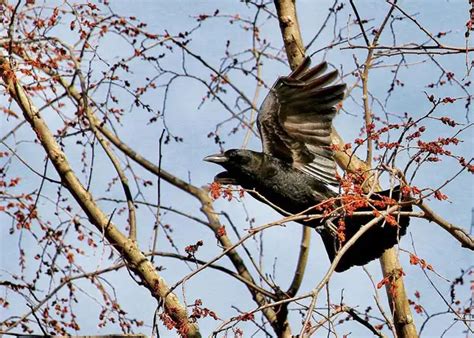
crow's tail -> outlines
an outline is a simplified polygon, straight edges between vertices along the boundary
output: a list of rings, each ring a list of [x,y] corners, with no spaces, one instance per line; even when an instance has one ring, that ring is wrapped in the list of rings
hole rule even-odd
[[[355,265],[360,266],[380,257],[386,249],[390,248],[397,244],[400,237],[404,235],[409,224],[409,216],[401,216],[393,215],[399,225],[393,225],[383,221],[383,220],[373,226],[356,241],[343,256],[336,267],[335,271],[340,272],[344,271]],[[376,216],[371,215],[367,216],[344,216],[345,226],[345,242],[341,244],[338,238],[335,238],[334,233],[326,229],[320,232],[330,260],[333,261],[338,251],[343,245],[348,240],[364,225],[373,219]],[[383,191],[373,195],[370,199],[377,200],[381,200],[383,196],[389,196],[396,201],[400,200],[400,187],[395,187],[392,191],[390,196],[390,190]],[[411,211],[413,207],[409,204],[401,206],[401,211]],[[374,208],[361,208],[356,211],[372,211]],[[333,223],[338,225],[338,218]]]

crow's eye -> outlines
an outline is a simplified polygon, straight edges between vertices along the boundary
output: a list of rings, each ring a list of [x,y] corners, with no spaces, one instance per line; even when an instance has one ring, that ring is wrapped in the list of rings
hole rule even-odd
[[[241,154],[239,159],[241,163],[242,164],[246,164],[250,162],[251,161],[251,157],[246,154]]]
[[[240,165],[249,163],[252,159],[250,155],[245,151],[241,150],[237,150],[233,149],[235,150],[230,150],[225,153],[226,155],[230,160],[232,162]]]

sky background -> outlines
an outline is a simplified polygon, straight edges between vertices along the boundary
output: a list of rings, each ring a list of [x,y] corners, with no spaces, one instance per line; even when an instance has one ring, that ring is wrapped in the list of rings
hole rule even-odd
[[[172,142],[163,148],[162,168],[198,186],[206,186],[221,169],[201,160],[205,156],[219,151],[219,147],[207,136],[218,123],[229,117],[219,104],[210,101],[197,109],[206,90],[199,83],[180,78],[170,89],[165,113],[167,126],[174,134],[183,138],[183,143]],[[222,14],[252,15],[252,10],[238,1],[133,1],[117,0],[111,4],[117,13],[136,17],[147,23],[149,32],[162,33],[166,30],[172,34],[190,29],[197,24],[193,16],[203,13],[213,13],[218,7]],[[415,218],[401,244],[402,248],[413,251],[411,241],[413,237],[418,255],[433,265],[439,274],[451,280],[460,274],[461,269],[472,265],[472,254],[438,226]],[[204,306],[216,311],[222,319],[237,315],[233,306],[245,312],[255,307],[246,288],[223,274],[206,269],[185,284],[186,302],[201,298]],[[398,87],[388,102],[387,110],[400,115],[406,113],[421,116],[429,110],[430,104],[423,96],[424,91],[443,97],[466,95],[454,86],[429,89],[426,85],[437,80],[441,73],[429,61],[401,69],[400,78],[405,82],[405,87]],[[467,1],[399,1],[400,6],[410,13],[418,13],[417,18],[431,32],[451,31],[443,40],[448,45],[462,46],[466,43],[464,32],[469,10]],[[265,273],[272,273],[273,265],[276,271],[275,280],[285,288],[291,280],[298,252],[301,231],[299,224],[291,223],[283,227],[268,229],[263,234],[265,255],[262,261]],[[244,34],[238,25],[224,24],[225,19],[207,20],[193,36],[189,47],[213,65],[218,66],[225,51],[226,39],[231,41],[231,50],[238,51],[251,44],[250,33]],[[449,221],[466,229],[470,228],[474,195],[472,175],[464,173],[442,190],[449,198],[449,202],[428,201],[429,205]],[[161,124],[145,125],[151,115],[135,110],[125,115],[118,135],[152,162],[157,160]],[[354,268],[345,273],[334,275],[330,283],[330,295],[335,303],[343,293],[344,302],[362,311],[368,306],[375,308],[372,289],[367,276],[361,268]],[[146,290],[135,285],[125,270],[108,275],[118,297],[129,314],[151,323],[156,304]],[[205,245],[196,257],[209,260],[220,252],[212,233],[200,225],[170,213],[164,213],[162,221],[172,226],[174,243],[181,249],[201,239]],[[247,214],[255,218],[254,226],[280,219],[280,215],[246,195],[242,202],[219,200],[215,203],[216,210],[226,211],[239,229],[249,228]],[[18,270],[18,241],[35,254],[34,240],[27,232],[21,237],[8,235],[10,220],[0,214],[0,242],[2,253],[0,260],[0,279],[6,279],[10,272]],[[400,259],[406,273],[405,282],[409,297],[413,299],[415,290],[421,291],[421,302],[429,313],[444,310],[442,300],[418,267],[409,265],[409,256],[402,252]],[[298,1],[298,11],[303,40],[307,43],[319,28],[333,1]],[[307,271],[300,293],[306,293],[319,283],[330,264],[318,235],[314,233]],[[347,142],[357,138],[362,122],[360,90],[353,93],[355,100],[346,100],[344,109],[354,115],[340,113],[335,122],[336,128]],[[422,169],[414,182],[418,187],[439,186],[460,169],[454,162],[447,161]],[[312,57],[314,65],[324,58],[344,73],[354,67],[354,52],[360,64],[364,61],[365,52],[335,47],[326,54],[318,53]],[[121,190],[116,186],[108,193],[103,193],[110,181],[111,166],[107,161],[100,161],[103,155],[97,146],[98,164],[92,176],[92,192],[97,196],[123,198]],[[44,157],[39,147],[31,143],[33,134],[27,125],[17,133],[17,150],[38,171],[42,170]],[[175,188],[163,183],[161,201],[164,206],[173,206],[201,217],[198,204]],[[81,334],[96,334],[96,301],[85,296],[84,303],[75,305],[82,328]],[[374,95],[385,98],[392,76],[386,68],[378,68],[371,73],[369,86]],[[160,273],[171,285],[191,270],[176,260],[158,258],[156,263],[166,268]],[[357,1],[362,17],[375,19],[370,25],[378,25],[387,11],[387,4],[381,1]],[[145,252],[150,241],[154,218],[143,209],[138,214],[139,236]],[[435,58],[461,80],[466,76],[466,55]],[[397,43],[427,40],[407,20],[397,23]],[[104,244],[95,252],[88,252],[84,258],[79,258],[87,268],[104,267],[110,248]],[[266,61],[262,69],[262,79],[270,85],[277,77],[288,73],[289,68],[281,63]],[[114,60],[126,53],[119,37],[112,37],[100,46],[102,56]],[[438,337],[453,321],[452,316],[440,316],[429,322],[423,332],[425,337]],[[467,124],[463,101],[447,106],[442,106],[436,116],[448,116]],[[222,129],[226,149],[241,147],[245,131],[226,137],[236,123],[227,123]],[[275,21],[268,21],[261,29],[261,33],[276,47],[282,46],[279,28]],[[40,180],[20,163],[12,163],[12,171],[23,177],[25,186],[38,187]],[[472,158],[474,141],[472,127],[463,134],[464,143],[456,149],[467,158]],[[66,148],[72,164],[79,173],[81,166],[80,147],[71,142]],[[250,98],[255,88],[254,80],[237,74],[234,80]],[[355,336],[367,336],[368,331],[360,325],[349,323],[337,332],[341,335],[350,332]],[[453,130],[434,122],[426,137],[448,137]],[[180,69],[181,52],[175,52],[164,59],[162,64],[171,69]],[[131,83],[137,83],[150,74],[148,68],[137,67],[128,77]],[[324,31],[309,53],[326,45],[332,40],[331,28]],[[188,72],[206,78],[210,72],[189,59]],[[218,325],[211,318],[199,321],[202,334],[208,335]],[[443,295],[449,295],[449,282],[430,274],[436,286]],[[374,261],[367,266],[377,283],[382,278],[378,261]],[[43,201],[41,205],[43,212],[59,222],[61,217],[55,217],[51,202]],[[339,17],[338,27],[344,27],[351,7],[347,3]],[[457,322],[446,336],[460,337],[464,327]],[[19,300],[6,315],[25,312],[25,304]],[[61,124],[54,114],[45,115],[53,131]],[[158,250],[173,251],[168,242],[162,235],[158,244]],[[294,311],[290,315],[295,331],[299,329],[300,314]],[[260,141],[252,136],[248,148],[259,151]],[[0,123],[0,135],[4,135],[15,123]],[[148,100],[159,108],[163,97],[148,96]],[[250,239],[248,246],[255,254],[259,248],[259,242]],[[147,197],[156,202],[156,188],[146,190]],[[100,205],[110,213],[115,206],[103,200]],[[57,186],[46,186],[44,193],[55,195]],[[248,337],[252,331],[245,322],[240,325]],[[391,43],[391,34],[382,35],[381,43]],[[317,307],[325,307],[325,294],[320,295]],[[81,281],[77,284],[85,290],[90,290],[89,282]],[[414,314],[418,329],[425,318]],[[140,175],[156,182],[155,178],[140,171]],[[228,260],[224,257],[219,263],[230,268]],[[175,336],[162,328],[161,336]],[[421,58],[412,56],[407,62],[418,62]],[[112,327],[100,333],[117,332]],[[464,287],[460,294],[467,295],[469,289]],[[124,216],[118,215],[116,221],[119,225]],[[374,113],[382,113],[375,104]],[[146,328],[142,332],[149,335],[151,330]],[[100,297],[96,291],[89,291],[96,297]],[[263,89],[259,102],[267,92]],[[26,273],[34,273],[32,265]],[[49,174],[56,177],[51,166]],[[355,80],[347,77],[348,85]],[[5,98],[0,98],[0,104],[5,104]],[[381,289],[380,294],[385,298],[385,291]],[[177,294],[182,300],[182,289]]]

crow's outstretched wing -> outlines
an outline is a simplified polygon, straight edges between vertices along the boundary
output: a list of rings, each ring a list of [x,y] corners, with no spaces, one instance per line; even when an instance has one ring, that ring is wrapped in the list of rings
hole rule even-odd
[[[325,72],[327,68],[327,63],[322,63],[310,69],[310,59],[306,58],[302,64],[288,76],[279,78],[275,83],[262,104],[258,118],[258,126],[261,136],[264,153],[274,156],[291,163],[293,167],[317,178],[326,184],[337,185],[336,177],[336,165],[333,158],[330,135],[333,121],[336,111],[335,105],[344,98],[345,84],[329,85],[338,78],[338,71]]]

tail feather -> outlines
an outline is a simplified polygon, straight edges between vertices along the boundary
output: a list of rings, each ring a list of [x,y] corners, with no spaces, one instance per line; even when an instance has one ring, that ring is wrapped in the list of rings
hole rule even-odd
[[[356,241],[343,256],[336,267],[335,271],[340,272],[344,271],[353,266],[360,266],[380,257],[386,249],[393,247],[406,232],[409,222],[409,216],[400,216],[398,219],[398,225],[392,225],[383,222],[383,220],[373,226]],[[375,216],[347,216],[344,218],[345,224],[345,233],[346,241],[353,237],[360,227],[371,221]],[[325,229],[320,233],[327,252],[329,257],[332,262],[342,246],[339,240],[333,236],[329,230]],[[400,196],[399,187],[395,187],[390,198],[398,200]],[[403,205],[400,211],[412,211],[412,205]],[[378,195],[389,196],[391,190],[387,190],[378,193]],[[370,211],[370,208],[361,208],[356,211]],[[375,195],[373,198],[378,199]]]

